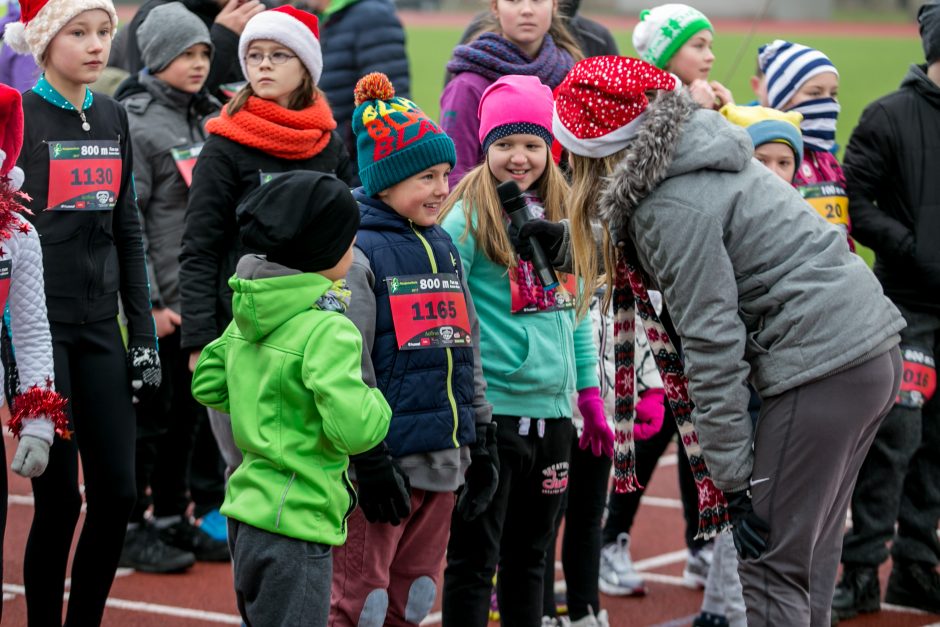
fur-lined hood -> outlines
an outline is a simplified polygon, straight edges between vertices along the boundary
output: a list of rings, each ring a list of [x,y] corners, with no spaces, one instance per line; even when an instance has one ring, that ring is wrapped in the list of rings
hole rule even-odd
[[[749,135],[743,128],[733,125],[717,112],[700,109],[687,93],[683,91],[661,93],[646,109],[646,118],[637,135],[626,149],[626,155],[607,180],[599,201],[599,216],[614,236],[620,238],[634,209],[664,180],[699,170],[741,171],[752,158],[753,148]]]

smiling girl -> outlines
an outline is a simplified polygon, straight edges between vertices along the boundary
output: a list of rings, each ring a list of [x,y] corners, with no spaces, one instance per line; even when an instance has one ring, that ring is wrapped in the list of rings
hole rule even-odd
[[[106,96],[92,93],[86,86],[98,78],[107,62],[117,18],[110,0],[51,0],[23,3],[22,22],[7,26],[4,40],[19,50],[31,52],[44,71],[37,84],[24,95],[25,141],[18,163],[25,172],[30,220],[41,238],[47,308],[53,344],[56,387],[69,399],[70,437],[53,443],[47,472],[33,480],[35,512],[25,556],[24,573],[29,625],[59,625],[68,556],[82,501],[77,464],[81,455],[87,512],[73,560],[66,625],[98,625],[118,562],[130,511],[135,501],[134,464],[135,423],[131,389],[136,401],[160,385],[160,372],[137,207],[134,198],[128,120],[122,107]],[[127,319],[128,349],[124,345],[117,321],[119,295]]]

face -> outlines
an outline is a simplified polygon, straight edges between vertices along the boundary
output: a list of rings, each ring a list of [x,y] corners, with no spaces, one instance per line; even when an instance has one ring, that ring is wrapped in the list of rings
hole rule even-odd
[[[812,77],[803,84],[786,105],[782,109],[787,110],[808,101],[824,98],[832,98],[838,101],[839,81],[838,77],[835,73],[827,72]]]
[[[293,51],[278,43],[270,40],[256,40],[251,42],[246,54],[247,77],[256,96],[273,101],[286,108],[292,94],[302,83],[306,71],[300,60]],[[256,58],[261,62],[254,66],[250,60]],[[272,56],[277,60],[284,63],[273,63]]]
[[[43,63],[44,69],[50,81],[76,85],[93,83],[98,79],[106,65],[111,48],[113,29],[109,14],[99,8],[82,12],[67,23],[52,39],[45,53]]]
[[[551,25],[552,18],[557,7],[557,0],[492,0],[491,9],[496,16],[503,36],[521,49],[530,57],[536,56]]]
[[[156,77],[178,90],[194,94],[199,92],[204,84],[209,70],[210,60],[210,48],[205,44],[195,44],[174,59],[166,68],[155,74]]]
[[[760,145],[754,150],[754,157],[774,173],[788,183],[792,183],[796,168],[795,156],[792,148],[787,144],[775,142],[771,142]]]
[[[450,163],[438,164],[410,177],[379,193],[378,197],[403,217],[422,227],[427,227],[436,223],[443,202],[449,191],[448,176],[451,170]]]
[[[672,57],[666,65],[667,70],[677,75],[686,86],[696,79],[707,80],[715,58],[712,49],[713,33],[708,30],[702,30],[691,37]]]
[[[539,136],[527,134],[514,134],[493,142],[487,150],[487,162],[490,170],[494,177],[501,183],[512,180],[516,182],[522,191],[530,189],[542,175],[546,168],[549,156],[546,142]]]
[[[355,237],[344,255],[334,267],[318,272],[320,274],[332,281],[337,281],[346,277],[354,259],[354,251]]]

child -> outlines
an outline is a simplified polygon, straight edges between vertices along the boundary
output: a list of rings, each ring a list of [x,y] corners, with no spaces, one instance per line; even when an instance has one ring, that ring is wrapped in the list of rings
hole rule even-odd
[[[566,486],[573,437],[571,395],[578,389],[578,404],[586,423],[581,447],[596,446],[599,453],[613,448],[613,435],[607,426],[599,391],[590,319],[577,324],[573,307],[573,278],[547,293],[535,279],[532,264],[520,262],[512,250],[507,232],[508,219],[499,202],[496,185],[513,180],[526,195],[529,214],[557,221],[565,216],[566,182],[550,156],[552,91],[533,76],[506,76],[494,82],[481,97],[479,139],[486,161],[466,175],[443,207],[440,222],[456,243],[480,319],[482,364],[497,427],[500,483],[489,509],[472,522],[453,516],[445,576],[443,619],[448,626],[486,624],[491,579],[499,563],[497,590],[502,622],[507,625],[532,625],[541,623],[544,558]]]
[[[230,476],[222,512],[228,519],[228,538],[234,561],[234,582],[239,612],[246,625],[327,625],[332,567],[330,547],[344,544],[347,520],[355,508],[356,496],[346,474],[349,456],[369,450],[384,439],[392,412],[379,391],[365,386],[360,375],[361,338],[354,325],[342,315],[350,297],[343,280],[353,260],[353,246],[360,211],[345,184],[331,175],[297,170],[279,177],[252,192],[237,209],[244,245],[267,254],[243,256],[232,279],[234,319],[222,336],[204,348],[193,377],[192,392],[199,402],[231,415],[234,438],[245,459]]]
[[[331,626],[420,624],[435,600],[454,507],[454,491],[464,484],[456,510],[470,519],[485,510],[497,487],[498,471],[491,406],[485,401],[477,322],[456,247],[436,221],[448,190],[447,175],[456,161],[451,139],[411,101],[397,96],[386,75],[375,73],[362,78],[355,87],[357,106],[353,120],[362,188],[354,191],[362,215],[349,282],[354,297],[347,314],[363,335],[362,375],[367,384],[378,387],[392,407],[393,415],[387,439],[377,448],[352,458],[362,510],[350,516],[348,543],[335,552]],[[395,286],[418,284],[414,295]],[[453,311],[438,310],[445,302]]]
[[[642,60],[676,75],[688,89],[694,100],[703,108],[716,109],[734,101],[731,92],[718,81],[707,81],[715,59],[712,49],[714,28],[705,15],[694,8],[683,4],[665,4],[641,12],[640,20],[634,28],[632,39],[634,47]]]
[[[558,85],[575,61],[584,57],[558,13],[556,0],[489,0],[492,15],[486,16],[470,44],[457,46],[447,67],[448,72],[455,75],[447,84],[441,96],[441,126],[454,140],[457,153],[457,163],[448,180],[452,189],[466,174],[485,159],[478,140],[480,121],[478,108],[482,94],[489,85],[504,75],[533,75],[553,90]]]
[[[221,115],[205,125],[210,135],[200,153],[193,176],[183,231],[180,276],[182,332],[181,349],[189,355],[191,369],[202,347],[219,336],[231,319],[231,292],[226,282],[234,271],[237,260],[245,249],[239,240],[233,208],[252,190],[285,172],[299,169],[332,173],[351,186],[358,181],[327,102],[316,86],[323,67],[316,16],[286,5],[257,14],[248,23],[240,36],[238,56],[248,82],[224,108]],[[209,420],[229,472],[240,462],[240,453],[233,443],[228,418],[209,408]]]
[[[57,389],[70,399],[70,427],[76,437],[53,445],[46,473],[32,481],[36,507],[23,567],[29,623],[38,625],[59,624],[69,551],[82,504],[78,472],[79,453],[86,487],[87,512],[73,560],[66,624],[98,624],[121,552],[128,517],[135,501],[133,400],[143,401],[157,389],[161,379],[138,214],[132,187],[133,160],[126,113],[118,103],[87,88],[105,68],[117,19],[110,0],[40,0],[22,3],[22,22],[7,25],[4,40],[18,50],[31,52],[44,71],[36,85],[23,96],[25,139],[18,163],[27,175],[23,189],[31,198],[29,219],[40,235],[43,254],[45,293],[53,345]],[[127,321],[127,349],[117,320],[119,295]]]
[[[158,336],[164,384],[154,402],[137,406],[138,435],[136,453],[137,503],[131,515],[120,565],[148,572],[172,572],[185,569],[196,560],[227,561],[229,556],[226,542],[214,539],[191,523],[186,512],[189,502],[189,461],[193,453],[197,424],[206,422],[202,408],[191,399],[188,357],[179,351],[179,256],[184,214],[193,161],[206,137],[203,124],[206,117],[218,111],[219,104],[203,90],[213,49],[209,32],[200,19],[177,1],[154,8],[138,29],[137,39],[146,69],[139,73],[137,82],[142,90],[124,100],[135,157],[134,165],[135,187],[146,240],[147,265],[150,276],[150,297]],[[144,521],[144,512],[153,504],[154,524]]]

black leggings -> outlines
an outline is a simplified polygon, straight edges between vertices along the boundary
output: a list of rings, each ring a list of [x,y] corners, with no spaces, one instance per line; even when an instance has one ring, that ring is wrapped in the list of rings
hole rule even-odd
[[[82,325],[51,323],[57,391],[69,399],[70,426],[73,431],[70,441],[57,437],[50,451],[49,465],[41,476],[32,480],[35,503],[35,512],[26,548],[24,570],[29,627],[62,626],[61,611],[68,556],[83,501],[79,489],[78,460],[81,454],[87,511],[72,565],[70,595],[65,625],[99,625],[122,549],[127,522],[136,498],[134,475],[135,420],[126,365],[126,353],[116,318]]]

